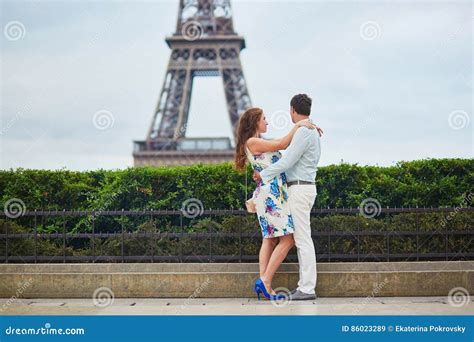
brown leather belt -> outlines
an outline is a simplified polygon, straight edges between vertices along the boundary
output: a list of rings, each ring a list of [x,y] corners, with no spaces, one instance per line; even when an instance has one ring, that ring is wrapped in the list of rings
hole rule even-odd
[[[287,182],[287,186],[303,184],[314,185],[315,183],[315,182],[299,180],[295,181],[293,181]]]

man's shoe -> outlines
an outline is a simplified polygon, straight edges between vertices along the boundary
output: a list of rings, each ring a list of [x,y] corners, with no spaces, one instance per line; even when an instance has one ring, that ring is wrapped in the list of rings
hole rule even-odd
[[[290,294],[290,295],[294,295],[297,291],[297,289],[295,289],[291,291]]]
[[[312,300],[316,299],[316,295],[314,294],[307,294],[302,292],[298,290],[295,291],[297,292],[290,294],[290,300]]]

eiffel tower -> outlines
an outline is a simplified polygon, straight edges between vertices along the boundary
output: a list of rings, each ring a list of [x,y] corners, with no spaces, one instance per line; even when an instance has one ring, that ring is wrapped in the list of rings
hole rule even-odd
[[[189,165],[199,162],[214,163],[233,160],[234,152],[230,137],[208,137],[186,138],[186,132],[194,76],[222,76],[228,112],[235,136],[235,129],[241,113],[252,106],[240,60],[240,51],[245,48],[245,39],[234,32],[230,0],[180,0],[176,28],[176,32],[165,40],[171,50],[170,58],[158,103],[145,141],[134,141],[134,166]]]

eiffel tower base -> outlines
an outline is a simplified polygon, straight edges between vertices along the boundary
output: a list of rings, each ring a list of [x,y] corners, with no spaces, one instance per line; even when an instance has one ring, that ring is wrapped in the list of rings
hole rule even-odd
[[[183,165],[181,166],[191,165],[199,163],[208,164],[214,164],[233,161],[235,152],[234,150],[217,150],[215,151],[146,151],[133,153],[135,167],[140,166],[176,166]]]

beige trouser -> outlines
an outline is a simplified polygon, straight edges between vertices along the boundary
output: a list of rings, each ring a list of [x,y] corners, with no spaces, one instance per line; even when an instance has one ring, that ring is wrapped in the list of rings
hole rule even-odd
[[[288,187],[288,200],[295,227],[294,238],[297,251],[299,266],[299,275],[298,290],[307,294],[315,294],[316,280],[317,278],[315,249],[311,235],[310,218],[310,212],[313,206],[317,194],[315,185],[301,184],[296,184]]]

